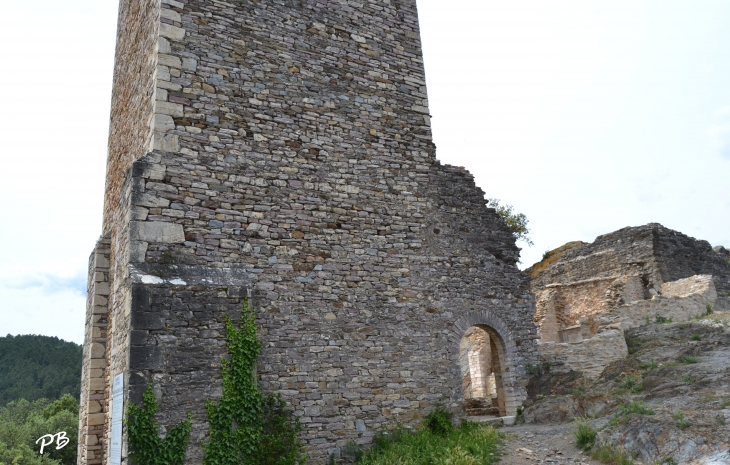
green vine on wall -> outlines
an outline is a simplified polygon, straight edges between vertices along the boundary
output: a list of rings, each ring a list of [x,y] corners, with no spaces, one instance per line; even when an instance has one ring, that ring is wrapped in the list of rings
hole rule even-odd
[[[128,440],[130,447],[129,458],[137,465],[184,465],[185,456],[192,425],[190,412],[185,421],[173,427],[163,440],[158,434],[159,426],[154,420],[158,407],[152,385],[149,384],[143,396],[143,402],[141,407],[131,402],[127,411],[127,418]]]
[[[256,376],[256,362],[261,349],[255,325],[255,314],[247,296],[243,303],[241,329],[236,329],[230,319],[226,316],[226,345],[231,354],[231,359],[222,361],[222,396],[216,403],[209,399],[206,404],[210,427],[210,440],[204,446],[205,455],[203,465],[295,465],[304,463],[307,456],[301,453],[303,443],[296,437],[302,428],[298,419],[292,415],[279,395],[261,395]]]

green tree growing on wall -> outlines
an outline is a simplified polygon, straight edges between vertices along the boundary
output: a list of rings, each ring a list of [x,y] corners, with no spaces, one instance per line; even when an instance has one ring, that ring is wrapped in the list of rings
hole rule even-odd
[[[488,201],[488,206],[496,209],[496,212],[501,219],[503,219],[510,229],[516,240],[522,240],[530,246],[532,247],[533,243],[528,234],[531,232],[527,226],[529,222],[524,214],[520,213],[515,213],[513,205],[500,205],[500,199],[489,198]]]

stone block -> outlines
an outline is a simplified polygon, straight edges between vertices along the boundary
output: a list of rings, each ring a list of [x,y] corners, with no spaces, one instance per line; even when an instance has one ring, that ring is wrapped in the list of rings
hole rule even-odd
[[[184,117],[184,112],[183,105],[178,103],[169,102],[161,101],[156,101],[155,106],[155,113],[158,114],[168,115],[174,117]]]
[[[132,201],[133,205],[152,208],[167,208],[170,204],[170,200],[154,196],[150,194],[142,192],[134,192],[132,196]]]
[[[174,119],[171,116],[162,114],[155,114],[155,123],[154,130],[157,132],[162,132],[170,130],[175,129]],[[156,179],[162,179],[161,177]]]
[[[104,378],[93,378],[89,380],[89,390],[92,391],[104,391],[106,387],[106,384]]]
[[[160,26],[160,35],[171,40],[176,41],[181,41],[185,36],[185,29],[167,24],[163,23]]]
[[[158,54],[158,63],[162,65],[167,66],[171,68],[175,68],[180,69],[182,66],[182,60],[176,56],[164,54]]]
[[[85,440],[85,444],[91,446],[96,445],[99,443],[98,438],[96,435],[88,435]]]
[[[98,401],[94,400],[90,400],[87,404],[87,413],[92,414],[101,412],[101,405]]]
[[[105,424],[105,420],[106,416],[104,413],[98,413],[94,414],[89,414],[87,418],[87,425],[90,426],[101,425]]]
[[[163,151],[168,152],[179,152],[180,150],[179,138],[177,135],[158,132],[154,133],[154,141],[153,146],[155,150]]]
[[[149,221],[143,222],[132,221],[130,224],[130,237],[132,240],[141,241],[152,243],[183,243],[185,239],[182,225],[173,223]]]
[[[102,344],[97,342],[93,342],[91,343],[90,352],[90,358],[94,359],[98,359],[106,357],[105,356],[105,346]]]

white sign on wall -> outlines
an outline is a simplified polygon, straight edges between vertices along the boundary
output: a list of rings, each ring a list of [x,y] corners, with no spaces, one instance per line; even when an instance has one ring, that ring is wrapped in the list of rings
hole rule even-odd
[[[122,428],[124,384],[124,375],[121,373],[114,377],[112,396],[112,420],[111,443],[111,452],[110,450],[111,465],[121,465],[122,439]]]

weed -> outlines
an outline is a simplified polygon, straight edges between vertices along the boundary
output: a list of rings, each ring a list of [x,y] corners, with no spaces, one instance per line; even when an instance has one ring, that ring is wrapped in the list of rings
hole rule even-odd
[[[334,453],[329,455],[329,461],[328,459],[327,465],[336,465],[336,461]]]
[[[720,410],[724,409],[729,406],[730,406],[730,400],[726,400],[721,403],[719,408]]]
[[[638,393],[642,391],[643,387],[639,381],[638,376],[627,376],[625,381],[622,386],[626,389],[633,393]]]
[[[543,369],[545,373],[549,373],[552,365],[551,362],[544,362],[543,365]]]
[[[680,412],[679,412],[675,414],[674,413],[673,418],[679,421],[677,425],[680,429],[684,429],[689,428],[690,424],[685,418],[685,417],[684,413]]]
[[[579,422],[575,432],[576,446],[583,450],[589,450],[594,446],[597,435],[597,431],[589,424],[584,422]]]
[[[650,323],[650,319],[648,315],[645,317],[645,321],[648,326]]]
[[[441,407],[437,407],[426,416],[425,421],[425,426],[434,434],[444,436],[452,432],[453,430],[452,413]]]
[[[653,370],[658,368],[658,364],[652,359],[651,362],[644,362],[640,363],[640,368],[642,369],[649,370]]]
[[[706,315],[709,315],[713,313],[713,309],[712,305],[708,303],[706,306]]]
[[[684,355],[680,357],[679,361],[683,364],[691,364],[698,363],[698,358],[693,356],[688,355]]]
[[[379,434],[375,436],[373,447],[362,455],[358,461],[358,465],[404,465],[429,463],[435,465],[487,465],[496,463],[499,459],[497,448],[500,440],[500,436],[496,429],[490,426],[485,426],[472,422],[462,422],[458,427],[454,427],[450,433],[443,435],[435,434],[427,427],[415,432],[409,432],[402,429],[394,431],[390,434]]]
[[[695,341],[701,341],[701,336],[697,333],[696,333],[691,336],[690,340]]]
[[[354,462],[358,462],[363,456],[365,452],[362,449],[358,444],[351,440],[347,443],[346,443],[342,450],[343,455],[353,458]]]
[[[667,318],[658,314],[655,317],[655,322],[661,324],[669,324],[673,322],[671,318]]]
[[[623,404],[614,416],[609,423],[612,427],[619,423],[626,421],[631,414],[648,415],[653,415],[656,413],[642,401],[632,401],[627,404]]]
[[[608,464],[615,465],[633,465],[632,461],[626,452],[622,447],[611,444],[604,443],[593,449],[591,454],[593,458]]]
[[[527,369],[528,373],[532,375],[539,374],[539,366],[536,366],[528,363],[526,366],[526,371]]]
[[[726,423],[726,419],[722,416],[718,416],[717,419],[718,424],[721,425],[725,425]]]
[[[668,457],[670,458],[665,458],[661,463],[660,465],[679,465],[673,457]]]
[[[686,375],[681,378],[682,381],[690,385],[693,385],[696,381],[696,379],[691,375]]]
[[[544,252],[542,256],[542,260],[544,260],[548,258],[550,254],[550,251],[548,250]]]
[[[578,389],[572,390],[570,394],[574,396],[582,396],[586,394],[586,390],[585,386],[580,386]]]

